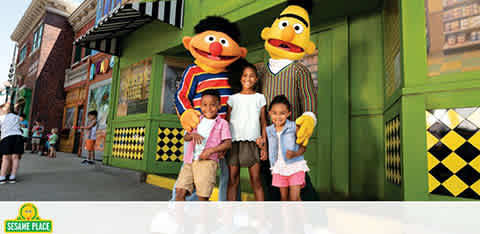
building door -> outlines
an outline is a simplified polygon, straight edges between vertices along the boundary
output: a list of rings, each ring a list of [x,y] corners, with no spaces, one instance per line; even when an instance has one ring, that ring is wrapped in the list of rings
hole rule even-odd
[[[317,45],[317,51],[314,55],[306,56],[302,61],[308,68],[312,74],[316,88],[318,92],[317,99],[317,125],[309,144],[305,156],[309,166],[311,167],[310,177],[314,186],[319,193],[339,193],[344,195],[348,195],[349,185],[349,137],[350,132],[349,127],[349,103],[348,38],[348,25],[346,23],[331,28],[327,28],[318,32],[312,32],[311,40]]]
[[[73,149],[72,153],[78,153],[79,151],[79,147],[81,140],[81,134],[82,130],[78,129],[76,131],[75,129],[74,138]],[[83,126],[84,106],[83,108],[83,105],[78,107],[76,123],[75,126]]]

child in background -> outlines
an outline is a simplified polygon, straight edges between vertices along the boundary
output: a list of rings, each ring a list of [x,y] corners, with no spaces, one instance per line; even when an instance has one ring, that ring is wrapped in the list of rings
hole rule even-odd
[[[87,133],[86,134],[87,138],[85,144],[85,148],[88,152],[88,157],[87,159],[82,161],[82,164],[96,164],[94,163],[95,157],[95,151],[94,149],[96,141],[97,120],[98,112],[94,110],[88,113],[88,117],[89,121],[88,120],[87,126],[81,127],[78,128],[83,129],[87,129]]]
[[[243,69],[240,81],[242,88],[240,92],[233,95],[227,100],[228,108],[227,119],[230,123],[230,127],[232,135],[232,148],[227,157],[230,175],[227,193],[227,199],[230,201],[235,201],[240,179],[240,168],[249,168],[250,181],[255,197],[256,201],[264,201],[264,194],[260,177],[260,153],[255,140],[260,137],[265,140],[266,136],[265,130],[266,126],[266,117],[265,110],[266,100],[264,95],[256,92],[255,90],[258,79],[256,68],[248,62]],[[261,159],[266,161],[266,154]]]
[[[40,121],[39,122],[38,120],[34,122],[34,125],[32,129],[32,153],[38,152],[42,152],[40,150],[40,145],[41,139],[43,135],[44,128]]]
[[[22,134],[24,141],[24,151],[26,151],[29,133],[28,130],[28,120],[27,122],[25,114],[20,114],[20,126],[22,133]]]
[[[49,137],[47,142],[48,146],[48,157],[55,158],[56,156],[56,144],[58,140],[58,136],[57,134],[58,130],[57,128],[53,128],[51,131],[51,135]]]
[[[306,151],[305,147],[296,144],[296,134],[297,128],[295,122],[287,120],[291,113],[291,107],[287,98],[283,95],[274,97],[269,107],[269,114],[272,124],[266,128],[268,144],[268,153],[272,174],[272,185],[279,188],[282,201],[300,201],[300,189],[305,186],[305,172],[310,171],[302,154]],[[258,138],[257,143],[263,150],[262,154],[265,154],[264,141],[262,138]]]
[[[200,201],[208,201],[215,185],[218,160],[219,153],[228,150],[231,146],[231,136],[228,122],[217,115],[221,107],[220,102],[220,95],[218,91],[210,89],[203,92],[200,101],[200,107],[202,114],[197,128],[185,135],[184,140],[190,143],[184,157],[184,164],[178,176],[176,183],[176,201],[185,201],[185,197],[192,193],[195,187],[196,193]]]
[[[0,106],[0,129],[1,133],[0,138],[0,155],[2,155],[2,163],[0,173],[0,184],[11,183],[16,183],[16,176],[19,165],[20,156],[24,153],[22,132],[20,130],[20,122],[19,117],[15,114],[11,113],[11,107],[10,103],[6,103]],[[10,170],[10,175],[7,179],[7,174]]]

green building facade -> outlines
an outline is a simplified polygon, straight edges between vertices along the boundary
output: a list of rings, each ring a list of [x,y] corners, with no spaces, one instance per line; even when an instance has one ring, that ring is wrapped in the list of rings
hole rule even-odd
[[[306,158],[311,169],[310,177],[322,200],[453,200],[476,199],[480,193],[480,156],[480,135],[477,139],[476,116],[480,101],[480,73],[468,59],[462,63],[469,68],[458,68],[458,62],[445,68],[444,64],[454,61],[466,51],[475,51],[476,47],[463,48],[459,45],[446,48],[450,32],[430,31],[432,25],[442,28],[447,21],[466,16],[458,16],[435,23],[445,12],[430,14],[431,6],[450,7],[462,1],[410,0],[315,1],[311,19],[311,36],[319,52],[302,60],[312,72],[318,91],[318,123],[308,147]],[[119,56],[114,68],[105,151],[103,162],[107,165],[174,177],[181,165],[183,133],[173,107],[173,95],[183,70],[193,59],[183,47],[181,37],[192,35],[194,25],[208,15],[222,16],[239,25],[242,35],[240,44],[248,49],[247,60],[260,66],[269,59],[260,36],[262,28],[269,26],[286,5],[285,0],[227,0],[219,2],[214,0],[174,0],[120,5],[112,10],[90,31],[75,43]],[[242,171],[242,190],[249,192],[247,171]],[[171,8],[159,17],[155,9],[158,5]],[[431,56],[434,51],[435,40],[442,56],[444,60]],[[119,26],[128,15],[130,20]],[[472,37],[471,31],[465,35]]]

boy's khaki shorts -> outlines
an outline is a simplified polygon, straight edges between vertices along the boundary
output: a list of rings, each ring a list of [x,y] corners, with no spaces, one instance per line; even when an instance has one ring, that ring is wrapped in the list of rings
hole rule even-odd
[[[191,164],[185,162],[182,168],[177,179],[176,188],[181,188],[187,190],[191,194],[195,186],[197,196],[208,198],[211,196],[214,187],[216,182],[217,162],[212,160],[196,160]]]

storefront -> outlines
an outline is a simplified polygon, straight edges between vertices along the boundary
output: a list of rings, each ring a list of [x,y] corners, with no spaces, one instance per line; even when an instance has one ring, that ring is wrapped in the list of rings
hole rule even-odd
[[[84,108],[86,96],[86,91],[84,87],[79,87],[71,89],[66,92],[65,106],[64,111],[64,116],[62,124],[62,128],[59,132],[60,140],[59,150],[63,152],[69,152],[74,153],[78,152],[79,148],[80,136],[80,130],[76,130],[72,127],[81,125],[84,112]]]
[[[303,59],[315,80],[318,96],[318,123],[305,156],[311,168],[312,182],[323,199],[438,200],[478,198],[480,193],[480,162],[480,141],[477,120],[479,77],[476,16],[480,13],[477,0],[429,0],[423,1],[413,0],[328,2],[315,0],[312,18],[311,37],[318,49],[317,53]],[[183,70],[192,60],[180,41],[183,36],[191,35],[195,24],[207,15],[219,15],[237,23],[242,31],[241,44],[249,49],[247,60],[260,66],[268,60],[260,35],[261,30],[270,24],[285,6],[285,1],[252,1],[228,1],[220,5],[215,1],[160,1],[123,5],[110,12],[100,27],[92,30],[76,42],[119,56],[113,72],[112,87],[104,159],[104,164],[158,174],[176,174],[181,164],[182,154],[182,131],[173,107],[173,95]],[[119,18],[130,16],[130,26],[119,24]],[[108,29],[117,31],[116,37],[100,35]],[[244,191],[249,190],[247,172],[241,172],[245,182]],[[169,18],[159,17],[158,13],[167,11]],[[450,26],[450,22],[459,21],[460,27]],[[468,19],[468,26],[462,26],[462,19]],[[153,11],[151,7],[164,7]]]

